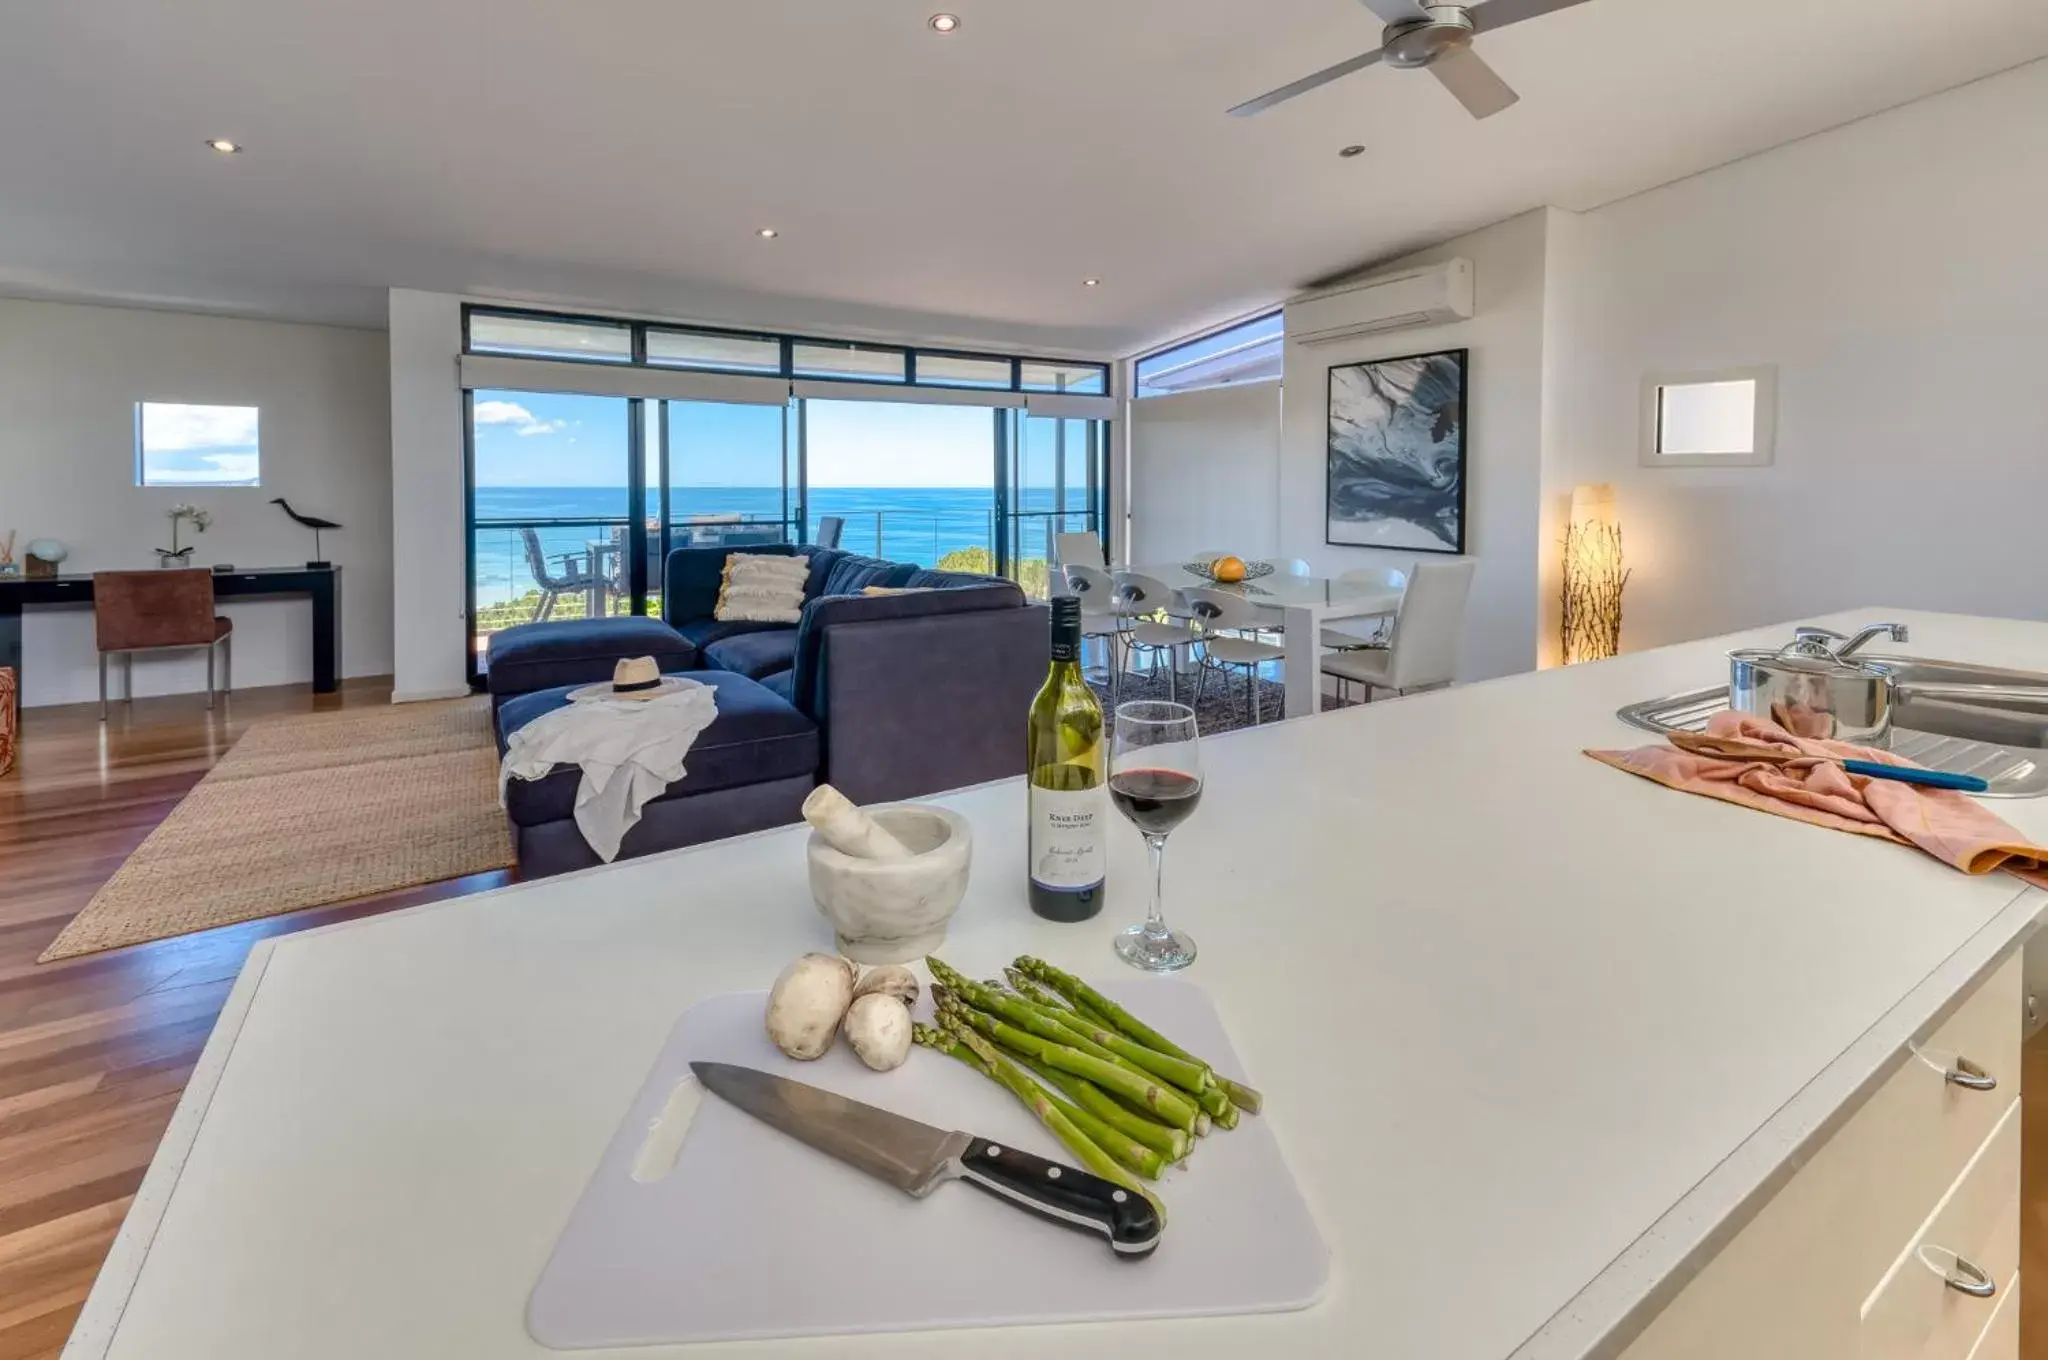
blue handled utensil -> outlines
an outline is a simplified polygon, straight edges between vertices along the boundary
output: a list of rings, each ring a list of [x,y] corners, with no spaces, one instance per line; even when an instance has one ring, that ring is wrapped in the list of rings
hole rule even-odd
[[[1849,773],[1919,786],[1977,793],[1988,792],[1988,782],[1979,776],[1846,758],[1838,762]],[[1667,735],[1672,745],[1692,753],[1727,759],[1779,764],[1815,758],[1776,747],[1703,733],[1672,732]]]
[[[1988,791],[1988,782],[1981,777],[1951,772],[1912,768],[1859,760],[1845,760],[1840,763],[1850,773],[1926,787],[1980,793]]]

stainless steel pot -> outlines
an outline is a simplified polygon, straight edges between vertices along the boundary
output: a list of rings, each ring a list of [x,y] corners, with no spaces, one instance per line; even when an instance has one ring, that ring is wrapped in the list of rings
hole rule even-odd
[[[1730,652],[1729,706],[1732,710],[1771,719],[1796,736],[1830,739],[1879,748],[1889,747],[1895,705],[1905,699],[1934,698],[1963,702],[2042,702],[2048,699],[2048,687],[1898,682],[1882,665],[1851,659],[1829,646],[1827,635],[1804,629],[1792,642],[1779,649],[1743,649]]]

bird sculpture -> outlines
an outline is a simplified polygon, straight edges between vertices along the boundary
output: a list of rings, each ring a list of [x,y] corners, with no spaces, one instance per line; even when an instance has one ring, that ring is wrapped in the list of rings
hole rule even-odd
[[[272,498],[271,502],[281,507],[286,515],[296,522],[313,530],[315,534],[315,559],[307,563],[308,568],[325,568],[332,565],[320,556],[320,533],[325,530],[336,530],[343,527],[339,523],[323,518],[303,514],[293,509],[283,497]]]

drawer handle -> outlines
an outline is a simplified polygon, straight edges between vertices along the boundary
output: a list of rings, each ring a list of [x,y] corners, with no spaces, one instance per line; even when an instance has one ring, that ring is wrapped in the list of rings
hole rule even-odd
[[[1997,1080],[1983,1068],[1968,1059],[1958,1055],[1945,1072],[1945,1080],[1950,1084],[1976,1091],[1990,1091],[1997,1088]]]
[[[1948,1288],[1975,1298],[1989,1298],[1995,1295],[1997,1287],[1995,1282],[1986,1271],[1957,1254],[1954,1258],[1952,1267],[1944,1274],[1944,1281]]]

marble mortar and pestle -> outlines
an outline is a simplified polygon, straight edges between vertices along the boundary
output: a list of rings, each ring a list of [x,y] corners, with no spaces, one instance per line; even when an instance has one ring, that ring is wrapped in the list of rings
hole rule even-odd
[[[947,924],[967,891],[973,839],[968,821],[950,810],[927,804],[907,803],[860,808],[830,785],[821,785],[808,796],[801,811],[813,830],[807,844],[809,883],[815,902],[836,931],[839,953],[863,965],[910,962],[936,950],[945,940]]]

